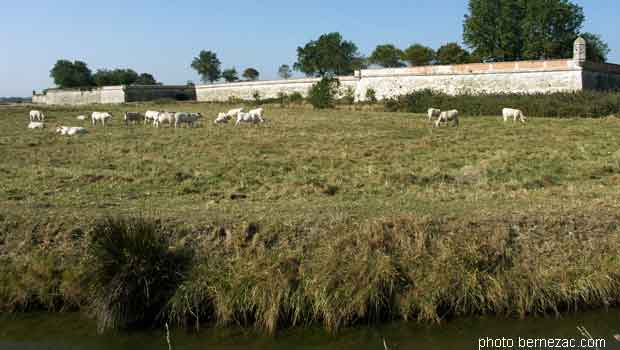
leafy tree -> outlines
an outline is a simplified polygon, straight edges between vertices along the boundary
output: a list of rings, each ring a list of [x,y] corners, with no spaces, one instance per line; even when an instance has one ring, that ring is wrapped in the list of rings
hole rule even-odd
[[[242,76],[247,80],[253,80],[251,81],[257,80],[260,74],[257,69],[251,68],[247,68],[244,72]]]
[[[568,0],[469,0],[469,13],[465,16],[463,40],[469,47],[473,48],[475,53],[484,60],[506,61],[528,59],[541,59],[571,57],[574,39],[578,36],[585,18],[582,8]],[[600,44],[603,52],[606,44],[601,40],[595,40],[595,46]],[[598,55],[594,55],[595,59],[602,58]]]
[[[88,87],[93,85],[92,74],[91,70],[87,66],[87,64],[81,61],[58,60],[50,72],[50,77],[52,77],[56,85],[61,88],[84,87]]]
[[[470,56],[469,52],[456,43],[452,42],[444,45],[440,47],[437,51],[436,56],[436,60],[438,64],[446,65],[453,64],[461,64],[470,62]]]
[[[412,66],[420,66],[429,65],[433,62],[435,58],[435,54],[434,50],[428,47],[424,46],[420,44],[414,44],[409,47],[404,51],[402,55],[402,59],[408,62]]]
[[[215,52],[209,51],[204,50],[200,52],[199,56],[194,58],[190,66],[199,73],[203,82],[213,82],[219,79],[221,75],[221,71],[220,69],[221,63],[217,56]]]
[[[371,63],[380,65],[384,67],[402,67],[406,65],[401,61],[402,51],[391,44],[385,44],[383,45],[378,45],[372,53],[369,58],[369,62]]]
[[[335,78],[328,75],[323,77],[320,81],[314,84],[309,90],[308,99],[309,101],[315,109],[322,109],[333,108],[335,104],[336,98],[340,85],[340,81],[336,78]]]
[[[159,84],[156,80],[152,74],[147,73],[143,73],[139,75],[139,76],[135,83],[135,84],[144,85],[157,85]]]
[[[582,26],[585,16],[581,7],[566,0],[540,0],[536,1],[526,1],[525,16],[522,23],[525,38],[523,48],[523,56],[527,59],[534,59],[563,58],[572,57],[573,48],[573,44]]]
[[[363,65],[363,59],[358,52],[358,48],[352,41],[344,41],[340,33],[335,32],[321,35],[318,40],[311,41],[303,47],[297,47],[298,60],[294,65],[295,69],[304,73],[308,76],[324,76],[329,74],[338,75],[347,75],[352,74],[355,69],[360,69]]]
[[[292,71],[289,65],[285,64],[284,64],[279,67],[278,72],[279,76],[283,79],[289,79],[292,75]]]
[[[580,35],[586,40],[586,44],[587,60],[589,61],[603,63],[607,61],[607,57],[610,51],[608,45],[601,39],[600,35],[589,33],[587,32]]]
[[[139,75],[134,70],[130,69],[117,69],[111,70],[103,69],[97,71],[93,76],[93,80],[97,86],[122,85],[128,85],[135,84],[139,79]]]
[[[235,68],[233,67],[234,68],[227,69],[223,71],[221,75],[223,79],[227,82],[234,82],[239,80],[238,75],[238,74]]]

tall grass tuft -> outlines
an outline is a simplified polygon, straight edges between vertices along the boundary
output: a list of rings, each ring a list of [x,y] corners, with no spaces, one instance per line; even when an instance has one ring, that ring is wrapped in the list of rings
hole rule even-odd
[[[192,257],[186,250],[170,248],[172,242],[165,229],[160,224],[140,218],[106,218],[94,225],[88,246],[90,270],[87,277],[89,288],[93,296],[91,305],[98,322],[98,330],[102,332],[107,329],[127,328],[144,325],[161,319],[162,311],[184,277]]]

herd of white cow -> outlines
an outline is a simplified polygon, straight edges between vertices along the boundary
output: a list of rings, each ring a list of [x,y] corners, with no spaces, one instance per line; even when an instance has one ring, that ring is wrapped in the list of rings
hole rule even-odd
[[[192,127],[203,118],[202,113],[188,112],[180,112],[160,111],[148,110],[144,114],[137,112],[124,112],[124,123],[127,125],[143,121],[145,125],[150,122],[154,127],[159,128],[163,123],[168,123],[171,128],[173,124],[175,128],[185,124]],[[263,117],[264,109],[260,108],[254,109],[244,112],[244,108],[235,108],[226,112],[219,113],[213,122],[216,124],[226,124],[231,120],[236,118],[235,126],[243,123],[256,124],[266,122]],[[458,110],[454,110],[442,111],[436,108],[429,108],[427,113],[429,122],[433,122],[435,127],[452,122],[454,126],[459,126],[459,114]],[[510,108],[503,108],[502,113],[504,123],[510,119],[514,122],[518,121],[525,123],[527,119],[521,110]],[[31,110],[29,116],[30,118],[29,129],[40,129],[45,127],[45,114],[37,110]],[[108,112],[92,112],[91,117],[92,126],[96,126],[98,122],[103,126],[112,119],[112,114]],[[64,135],[75,135],[84,134],[88,132],[86,128],[80,127],[58,126],[55,132]],[[77,119],[83,121],[88,118],[81,114]]]
[[[125,125],[133,124],[143,121],[145,125],[150,122],[154,127],[158,128],[165,123],[168,123],[171,128],[173,124],[176,129],[184,124],[192,127],[203,118],[202,113],[188,112],[182,112],[160,111],[148,110],[144,114],[137,112],[125,112],[123,118]],[[225,124],[234,118],[236,118],[235,126],[243,123],[256,124],[265,122],[263,108],[256,108],[244,113],[244,108],[232,109],[225,113],[219,113],[217,117],[214,121],[215,124]],[[32,110],[29,114],[30,123],[28,125],[28,129],[41,129],[45,127],[45,114],[38,110]],[[106,112],[92,112],[90,120],[94,127],[99,123],[103,126],[113,118],[112,113]],[[85,127],[56,126],[56,133],[63,135],[76,135],[89,133]],[[76,117],[77,120],[84,121],[88,119],[84,114]]]

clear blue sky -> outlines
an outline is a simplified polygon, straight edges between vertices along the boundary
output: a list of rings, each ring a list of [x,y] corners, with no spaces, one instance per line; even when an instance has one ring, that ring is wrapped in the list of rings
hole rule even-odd
[[[0,9],[0,96],[29,96],[33,89],[40,90],[54,85],[48,73],[57,59],[84,60],[93,71],[102,68],[131,68],[139,72],[149,72],[166,84],[184,83],[188,80],[199,81],[199,77],[189,66],[193,57],[202,49],[215,50],[222,62],[223,68],[236,67],[238,71],[251,66],[261,71],[261,79],[275,79],[278,66],[284,63],[292,65],[296,57],[296,48],[326,32],[340,31],[345,39],[354,41],[365,55],[378,44],[391,42],[402,48],[417,42],[436,48],[447,41],[461,41],[463,17],[467,8],[467,0],[389,0],[366,2],[347,0],[325,0],[303,1],[281,0],[247,1],[215,1],[195,0],[177,1],[143,0],[121,1],[34,0],[16,1],[3,0]],[[620,12],[620,0],[576,0],[584,9],[587,17],[584,30],[602,34],[612,50],[610,62],[620,63],[620,38],[617,19]]]

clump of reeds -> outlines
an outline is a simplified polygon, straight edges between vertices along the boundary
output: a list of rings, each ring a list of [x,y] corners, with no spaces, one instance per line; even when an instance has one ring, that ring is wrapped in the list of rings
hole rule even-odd
[[[187,250],[171,248],[172,244],[169,234],[160,224],[140,218],[106,218],[96,223],[92,230],[88,250],[89,255],[87,285],[93,296],[91,304],[97,319],[99,331],[107,329],[126,328],[151,323],[162,318],[162,311],[178,286],[183,280],[191,258]]]

